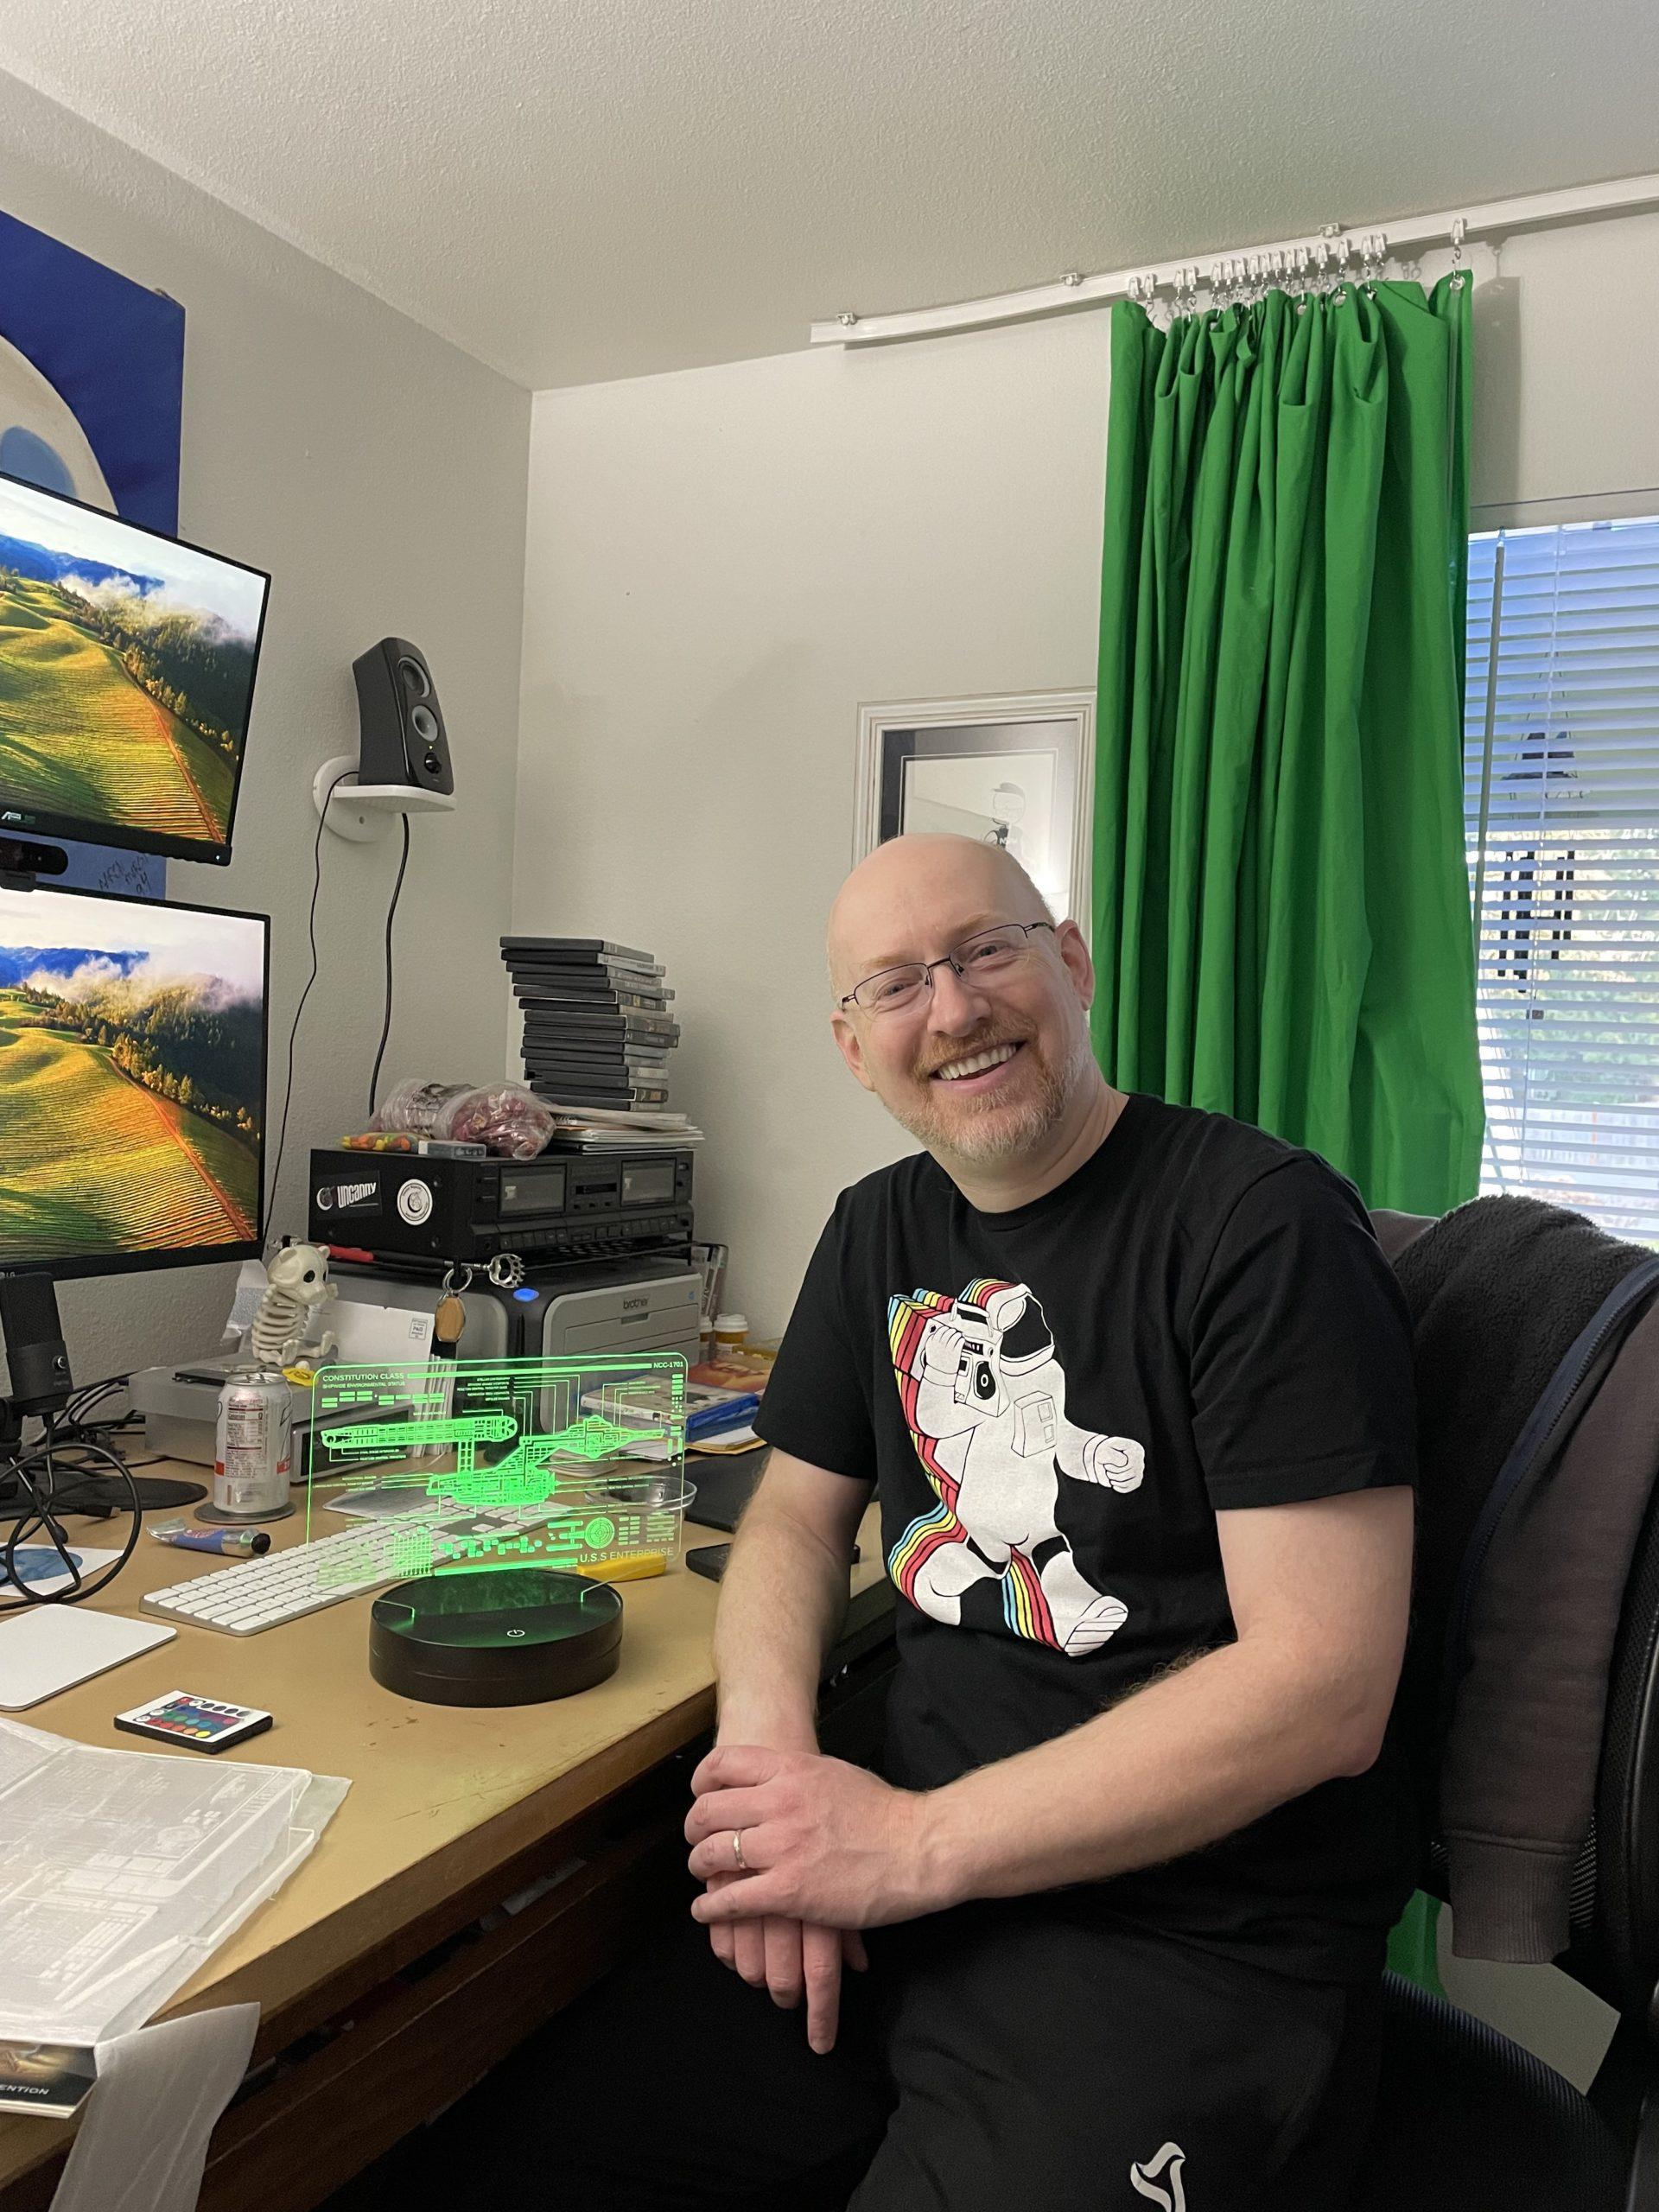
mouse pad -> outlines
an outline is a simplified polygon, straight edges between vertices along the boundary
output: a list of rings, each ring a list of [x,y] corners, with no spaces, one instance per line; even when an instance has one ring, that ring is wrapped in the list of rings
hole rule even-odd
[[[740,1516],[749,1501],[770,1457],[769,1450],[765,1448],[728,1460],[702,1456],[688,1457],[685,1465],[686,1479],[696,1485],[696,1496],[689,1517],[696,1524],[733,1532]]]

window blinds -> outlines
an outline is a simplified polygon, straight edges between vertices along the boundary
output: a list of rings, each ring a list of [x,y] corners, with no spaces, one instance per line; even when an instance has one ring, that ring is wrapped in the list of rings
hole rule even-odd
[[[1478,1010],[1487,1118],[1482,1191],[1525,1192],[1584,1212],[1621,1236],[1659,1243],[1659,518],[1481,533],[1471,539],[1465,767],[1468,860],[1478,933]]]

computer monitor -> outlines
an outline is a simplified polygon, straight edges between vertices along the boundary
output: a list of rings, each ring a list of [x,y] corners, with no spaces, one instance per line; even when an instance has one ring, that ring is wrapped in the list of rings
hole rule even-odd
[[[0,830],[69,838],[222,864],[227,862],[270,579],[264,573],[0,474]]]
[[[253,1256],[262,1245],[269,944],[268,918],[213,908],[79,891],[0,887],[0,1274],[84,1275]]]

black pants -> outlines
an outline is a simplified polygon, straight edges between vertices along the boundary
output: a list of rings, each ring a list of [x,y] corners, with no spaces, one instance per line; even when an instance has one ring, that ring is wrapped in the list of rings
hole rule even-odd
[[[809,2050],[802,2012],[784,2012],[712,1958],[706,1931],[690,1922],[550,2025],[446,2118],[429,2168],[432,2200],[539,2212],[1325,2212],[1342,2204],[1375,2095],[1378,1991],[1294,1980],[1121,1925],[1103,1928],[1054,1897],[975,1905],[869,1936],[869,1973],[844,1976],[842,2033],[830,2055]]]

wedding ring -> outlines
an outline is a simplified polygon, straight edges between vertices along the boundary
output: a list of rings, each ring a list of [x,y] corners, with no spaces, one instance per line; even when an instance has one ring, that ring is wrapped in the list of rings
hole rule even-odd
[[[736,1866],[740,1868],[747,1871],[743,1848],[742,1831],[734,1831],[732,1838],[734,1859]]]

